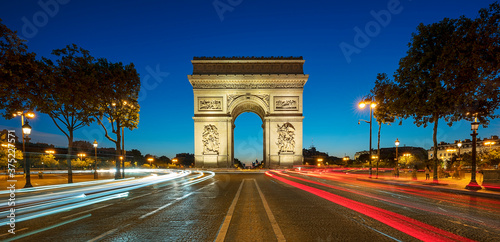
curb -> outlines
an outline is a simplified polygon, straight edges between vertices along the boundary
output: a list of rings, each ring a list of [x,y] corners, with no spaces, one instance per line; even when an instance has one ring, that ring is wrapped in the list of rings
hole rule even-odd
[[[500,199],[500,194],[489,193],[465,190],[464,188],[464,190],[449,188],[431,186],[421,185],[410,184],[404,183],[400,183],[392,181],[377,180],[361,178],[357,178],[357,180],[368,182],[377,183],[388,184],[392,185],[403,186],[419,188],[427,190],[432,190],[451,193],[464,195],[468,195],[488,198],[499,199]]]

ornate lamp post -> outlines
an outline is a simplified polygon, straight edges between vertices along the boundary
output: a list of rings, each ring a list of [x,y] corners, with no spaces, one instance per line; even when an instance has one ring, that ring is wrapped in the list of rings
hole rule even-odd
[[[477,138],[476,140],[477,135],[477,131],[479,126],[479,122],[477,122],[477,117],[476,117],[474,122],[471,123],[471,130],[474,132],[471,134],[472,138],[472,152],[471,157],[472,161],[471,174],[471,180],[469,184],[464,188],[468,189],[473,190],[478,190],[483,189],[478,184],[476,180],[476,146]]]
[[[98,141],[97,143],[96,138],[93,143],[93,146],[95,150],[95,157],[94,172],[94,179],[98,179],[97,164],[97,151]]]
[[[13,117],[21,116],[21,124],[23,128],[25,124],[24,121],[25,117],[26,119],[26,123],[29,118],[34,118],[35,116],[35,114],[31,111],[26,112],[22,111],[19,111],[15,113],[14,112]],[[23,150],[23,154],[25,151],[25,137],[24,128],[22,134]],[[26,175],[26,157],[24,166],[25,164],[24,171]],[[31,187],[31,184],[30,185]]]
[[[373,110],[377,105],[374,101],[370,100],[366,100],[359,103],[359,108],[363,109],[367,106],[365,105],[369,105],[370,109],[370,121],[368,121],[362,120],[364,121],[370,125],[369,144],[369,166],[370,164],[369,171],[369,178],[373,177],[372,176],[372,124]],[[359,124],[360,124],[359,120],[358,123]]]
[[[28,188],[33,186],[31,184],[30,173],[30,162],[27,155],[26,156],[25,145],[24,139],[31,134],[31,129],[32,129],[27,120],[26,121],[26,122],[23,126],[22,124],[23,138],[23,147],[24,163],[25,169],[26,183],[24,187],[24,188]]]

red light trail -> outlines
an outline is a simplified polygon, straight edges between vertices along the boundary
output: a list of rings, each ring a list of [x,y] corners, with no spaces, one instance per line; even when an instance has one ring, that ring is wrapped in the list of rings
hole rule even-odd
[[[337,204],[363,214],[407,234],[423,241],[474,241],[469,239],[438,228],[411,218],[383,209],[359,202],[312,187],[289,180],[279,176],[278,172],[272,172],[276,175],[271,174],[271,172],[266,172],[266,175],[270,176],[275,179],[287,184],[308,192],[323,198]]]

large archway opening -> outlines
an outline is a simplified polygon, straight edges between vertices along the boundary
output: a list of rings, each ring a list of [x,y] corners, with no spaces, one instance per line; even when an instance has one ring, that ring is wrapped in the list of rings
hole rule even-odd
[[[234,125],[234,158],[236,164],[236,159],[238,160],[247,167],[251,167],[253,165],[257,165],[257,160],[259,164],[263,161],[263,138],[264,140],[262,126],[263,124],[262,119],[256,114],[252,112],[245,112],[237,116]]]

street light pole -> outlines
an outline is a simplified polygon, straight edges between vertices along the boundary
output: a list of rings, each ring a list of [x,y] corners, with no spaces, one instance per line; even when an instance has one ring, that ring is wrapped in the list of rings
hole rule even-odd
[[[126,156],[126,152],[124,146],[124,128],[122,125],[122,152],[124,159]],[[124,162],[126,161],[122,160],[122,178],[125,178],[125,173],[124,169],[125,165]],[[125,103],[126,105],[126,102]]]
[[[483,144],[485,145],[489,145],[489,149],[491,152],[492,145],[496,144],[495,143],[494,141],[488,141]]]
[[[34,118],[35,116],[35,114],[31,111],[23,112],[25,111],[19,111],[13,114],[14,117],[19,116],[21,116],[21,124],[23,129],[22,136],[23,148],[23,152],[24,156],[26,156],[25,149],[25,142],[27,142],[25,137],[24,127],[25,127],[24,119],[26,118],[26,123],[28,123],[28,118]],[[29,161],[27,161],[27,157],[25,158],[24,159],[24,173],[25,175],[28,174],[26,168],[28,164],[29,166]],[[26,185],[29,185],[29,187],[32,187],[30,182],[27,181]],[[29,132],[32,132],[31,131],[31,127],[29,127]],[[27,178],[27,180],[30,180],[30,178]],[[29,133],[28,134],[25,135],[29,135]]]
[[[369,178],[372,178],[372,145],[372,123],[373,114],[372,116],[373,110],[372,105],[370,105],[370,119],[369,123],[370,129],[369,147],[370,159]]]
[[[30,135],[31,131],[31,127],[26,119],[26,123],[22,126],[23,135],[24,133],[23,140],[23,147],[24,159],[25,169],[26,183],[24,187],[25,188],[33,187],[32,186],[30,176],[30,162],[26,153],[25,148],[25,144],[24,139]]]
[[[96,138],[93,143],[93,145],[95,149],[95,157],[94,172],[94,179],[98,179],[97,164],[97,151],[98,141],[97,143]]]
[[[149,161],[150,165],[150,170],[152,167],[152,161],[155,160],[151,157],[150,157],[146,159],[148,160],[146,161]]]
[[[396,160],[395,175],[396,177],[400,177],[398,176],[399,170],[398,172],[399,162],[398,151],[398,147],[400,143],[398,139],[398,137],[395,142],[396,150]]]
[[[472,138],[472,152],[471,157],[472,161],[471,174],[471,179],[470,183],[464,188],[471,190],[478,190],[483,189],[478,184],[476,180],[476,154],[477,132],[479,125],[477,121],[477,117],[475,117],[475,121],[471,124],[471,130],[474,132],[471,134]]]
[[[374,101],[370,100],[365,100],[359,104],[359,106],[362,110],[368,103],[370,110],[370,121],[364,121],[368,123],[369,123],[369,132],[370,130],[369,139],[369,178],[372,178],[372,128],[373,110],[376,106],[377,105]],[[358,123],[359,125],[359,120]]]

